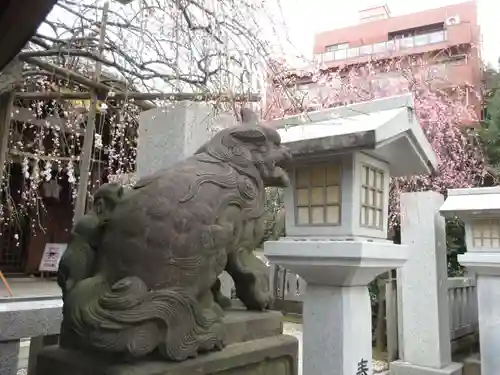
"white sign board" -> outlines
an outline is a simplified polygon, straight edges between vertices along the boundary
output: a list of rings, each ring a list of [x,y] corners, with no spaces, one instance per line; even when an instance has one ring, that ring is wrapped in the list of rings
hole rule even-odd
[[[68,245],[64,243],[46,243],[45,247],[41,261],[39,267],[39,271],[44,272],[57,272],[58,270],[59,263]]]

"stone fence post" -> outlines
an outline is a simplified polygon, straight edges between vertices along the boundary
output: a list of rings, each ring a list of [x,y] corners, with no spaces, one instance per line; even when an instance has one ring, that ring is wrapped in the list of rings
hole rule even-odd
[[[448,190],[446,203],[441,208],[441,213],[446,217],[459,217],[464,223],[467,252],[458,256],[458,262],[477,275],[477,295],[480,344],[481,374],[486,375],[496,375],[500,373],[500,283],[500,187],[486,187]]]
[[[440,215],[439,210],[444,201],[443,195],[435,192],[403,193],[400,200],[401,219],[401,244],[409,247],[409,258],[403,267],[398,270],[398,308],[400,355],[400,360],[391,363],[391,374],[396,375],[424,374],[428,375],[439,374],[450,374],[457,375],[462,373],[462,365],[451,361],[451,351],[449,321],[449,310],[447,292],[447,270],[445,222]]]

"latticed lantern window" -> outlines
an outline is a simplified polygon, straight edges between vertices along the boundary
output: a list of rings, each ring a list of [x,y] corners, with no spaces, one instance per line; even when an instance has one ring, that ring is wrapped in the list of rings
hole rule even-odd
[[[472,226],[473,247],[478,248],[500,248],[500,220],[496,219],[478,219],[473,219]]]
[[[383,229],[384,225],[383,221],[385,204],[384,199],[384,172],[378,169],[368,165],[362,165],[361,172],[361,197],[360,220],[360,225],[364,227]]]
[[[295,200],[297,225],[340,225],[341,197],[341,169],[340,165],[321,165],[296,169]]]

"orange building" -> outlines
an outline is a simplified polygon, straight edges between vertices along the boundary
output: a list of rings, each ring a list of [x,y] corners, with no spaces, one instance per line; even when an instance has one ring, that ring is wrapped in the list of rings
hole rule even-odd
[[[482,65],[480,57],[480,32],[477,19],[477,5],[475,0],[462,3],[395,17],[391,16],[389,8],[385,5],[359,11],[359,22],[355,25],[323,32],[316,35],[314,43],[314,58],[326,69],[332,71],[347,71],[350,67],[371,62],[395,59],[413,56],[423,56],[432,66],[441,89],[459,86],[471,91],[468,99],[480,116],[481,104],[476,92],[482,87]],[[289,73],[295,77],[294,84],[298,90],[309,91],[316,89],[310,77],[302,71]],[[380,81],[392,79],[390,74],[382,73],[373,79]]]

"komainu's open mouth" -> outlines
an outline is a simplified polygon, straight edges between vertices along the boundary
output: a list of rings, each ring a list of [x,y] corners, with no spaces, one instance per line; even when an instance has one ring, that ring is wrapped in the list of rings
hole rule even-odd
[[[280,151],[279,157],[274,157],[265,164],[264,168],[266,169],[265,178],[264,177],[266,186],[281,187],[285,187],[289,186],[290,182],[288,175],[285,169],[287,165],[291,162],[291,157],[288,150],[284,149]]]

